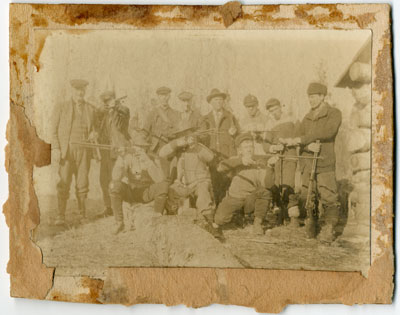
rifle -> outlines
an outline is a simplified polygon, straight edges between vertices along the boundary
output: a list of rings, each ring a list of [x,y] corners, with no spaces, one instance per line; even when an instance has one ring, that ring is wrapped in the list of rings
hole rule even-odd
[[[316,234],[316,224],[315,222],[317,217],[315,200],[311,200],[312,195],[315,184],[316,169],[318,157],[319,152],[314,152],[313,157],[312,166],[308,186],[307,196],[306,200],[305,207],[307,214],[307,218],[305,223],[306,229],[306,233],[308,238],[315,238]],[[320,140],[315,141],[319,144]]]
[[[136,156],[140,156],[141,154],[137,152],[137,148],[140,148],[144,146],[137,145],[133,145],[128,147],[124,146],[115,146],[104,144],[98,144],[87,142],[71,142],[72,145],[78,145],[87,148],[93,148],[99,150],[109,150],[107,151],[116,150],[120,150],[118,149],[124,150]],[[146,152],[146,154],[150,156],[155,158],[159,158],[159,156],[151,152]]]

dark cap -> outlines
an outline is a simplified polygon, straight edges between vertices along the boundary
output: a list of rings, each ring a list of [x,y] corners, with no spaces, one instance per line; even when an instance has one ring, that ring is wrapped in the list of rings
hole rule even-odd
[[[258,101],[257,97],[256,97],[253,95],[249,94],[244,98],[243,103],[245,107],[249,107],[258,105]]]
[[[111,100],[109,99],[114,99],[116,96],[114,91],[107,91],[103,92],[100,96],[100,98],[104,101]]]
[[[213,89],[212,89],[210,93],[207,97],[207,102],[210,102],[213,98],[218,97],[223,97],[221,98],[225,99],[227,95],[219,90],[215,88]]]
[[[168,94],[171,93],[171,89],[167,87],[163,86],[163,87],[158,88],[156,91],[157,94],[162,95]]]
[[[235,142],[236,147],[239,147],[242,142],[248,140],[254,141],[253,140],[253,136],[251,135],[252,134],[247,132],[245,133],[240,134],[236,137]]]
[[[266,109],[268,110],[273,107],[276,106],[281,106],[281,104],[279,100],[275,98],[273,98],[269,99],[266,103]]]
[[[181,92],[178,96],[179,99],[183,101],[188,101],[193,98],[193,94],[189,92],[185,91],[183,92]]]
[[[76,89],[85,89],[89,83],[85,80],[79,79],[74,79],[70,81],[71,86]]]
[[[327,93],[327,87],[324,85],[320,83],[315,82],[311,82],[313,83],[310,83],[308,89],[307,88],[307,93],[308,95],[319,94],[326,95]]]

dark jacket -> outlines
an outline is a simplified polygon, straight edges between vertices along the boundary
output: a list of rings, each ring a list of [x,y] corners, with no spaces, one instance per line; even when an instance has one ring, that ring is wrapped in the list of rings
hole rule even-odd
[[[200,125],[200,129],[203,130],[213,129],[218,133],[211,133],[211,135],[202,138],[201,141],[208,147],[215,152],[221,153],[222,157],[227,158],[236,155],[236,150],[234,141],[234,137],[230,135],[228,131],[231,127],[235,127],[237,130],[237,134],[240,132],[239,125],[236,119],[233,114],[228,111],[224,109],[223,113],[218,125],[216,123],[213,112],[212,110],[208,115],[204,116]]]
[[[326,103],[322,103],[322,107],[315,118],[312,111],[306,114],[300,125],[299,133],[301,140],[301,144],[304,146],[302,155],[312,156],[312,153],[307,151],[307,145],[318,140],[321,142],[321,149],[319,155],[322,159],[318,160],[317,165],[317,173],[335,171],[336,158],[335,153],[335,139],[342,121],[342,116],[341,111],[333,107]],[[303,159],[303,166],[311,167],[312,160],[307,160]]]
[[[162,146],[168,143],[168,138],[177,128],[179,124],[180,118],[180,113],[170,107],[164,108],[158,106],[150,112],[145,124],[144,130],[151,144],[151,148],[150,149],[154,152],[158,152]]]

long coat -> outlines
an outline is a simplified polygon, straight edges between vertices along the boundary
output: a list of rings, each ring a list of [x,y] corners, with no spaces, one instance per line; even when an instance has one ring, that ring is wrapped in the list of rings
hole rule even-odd
[[[203,138],[202,141],[212,150],[221,154],[223,158],[228,158],[232,156],[236,155],[236,150],[234,140],[234,136],[231,136],[228,131],[232,127],[236,127],[238,135],[240,129],[237,121],[233,114],[228,111],[224,109],[223,113],[218,125],[215,120],[213,111],[212,111],[204,117],[200,125],[202,130],[215,129],[216,133],[212,133],[208,136]]]
[[[72,100],[61,104],[59,112],[56,119],[56,123],[53,134],[52,149],[60,149],[61,153],[61,159],[65,158],[68,151],[69,144],[71,132],[73,115],[74,109],[74,104]],[[83,112],[87,120],[87,134],[95,130],[95,110],[94,106],[86,102],[85,102],[83,106]]]
[[[300,125],[300,132],[301,143],[305,149],[307,145],[320,139],[321,144],[321,148],[319,156],[323,158],[322,160],[318,160],[317,165],[317,173],[330,172],[335,170],[336,157],[335,152],[335,139],[342,121],[342,115],[340,110],[331,106],[323,102],[322,107],[315,117],[312,111],[311,111],[305,115]],[[303,161],[303,165],[306,167],[311,167],[311,160]],[[303,155],[311,156],[312,154],[304,150]]]

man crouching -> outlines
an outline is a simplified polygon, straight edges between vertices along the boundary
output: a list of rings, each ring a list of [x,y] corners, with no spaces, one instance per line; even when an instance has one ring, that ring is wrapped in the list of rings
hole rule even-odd
[[[231,222],[234,214],[244,209],[245,213],[254,212],[253,234],[262,235],[264,231],[262,223],[270,206],[272,198],[271,188],[274,186],[274,171],[273,166],[277,159],[274,157],[270,158],[267,163],[262,164],[255,161],[254,150],[254,143],[252,135],[249,132],[238,136],[235,141],[238,153],[237,156],[221,161],[217,170],[220,172],[233,172],[233,178],[227,194],[217,208],[214,218],[214,223],[220,227]],[[251,201],[251,205],[249,207],[249,201]]]
[[[166,180],[162,171],[160,163],[157,159],[152,159],[147,155],[146,150],[150,145],[143,139],[139,137],[133,141],[133,147],[128,149],[120,154],[117,159],[112,174],[112,180],[109,187],[112,207],[117,225],[115,232],[116,235],[124,230],[124,222],[122,206],[123,202],[134,203],[148,203],[154,200],[154,211],[162,216],[168,197],[169,181]]]

